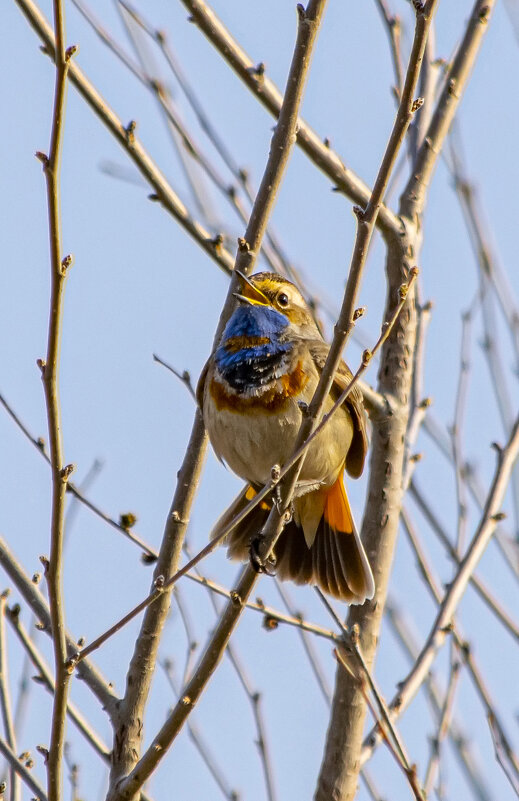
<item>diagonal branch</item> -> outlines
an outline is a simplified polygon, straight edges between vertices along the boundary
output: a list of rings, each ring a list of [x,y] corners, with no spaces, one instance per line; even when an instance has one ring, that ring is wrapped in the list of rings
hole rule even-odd
[[[373,424],[369,484],[362,531],[363,539],[375,578],[376,592],[372,601],[350,609],[348,627],[358,624],[360,628],[361,645],[367,664],[370,669],[375,656],[397,535],[404,473],[402,446],[407,431],[416,335],[416,309],[410,301],[382,351],[377,392],[397,400],[397,405],[392,414],[381,414],[372,418]],[[400,209],[404,230],[399,238],[387,239],[388,247],[386,267],[388,281],[386,308],[390,307],[400,284],[417,258],[421,242],[421,219],[432,172],[480,45],[494,3],[477,0],[460,47],[447,77],[447,88],[440,98],[400,202]],[[333,708],[315,801],[327,801],[332,797],[342,801],[351,801],[355,798],[365,715],[365,703],[361,692],[351,677],[342,670],[336,672],[336,685]],[[424,8],[421,3],[415,2],[415,8]]]
[[[179,223],[196,242],[216,263],[224,272],[229,273],[232,269],[234,261],[232,255],[223,247],[219,237],[214,238],[199,222],[192,218],[187,209],[171,187],[162,173],[135,136],[135,121],[125,126],[76,64],[70,64],[69,77],[74,86],[121,146],[127,153],[145,180],[153,189],[153,194],[150,199],[158,201]],[[52,30],[37,5],[30,0],[15,0],[44,44],[47,53],[55,59],[55,42]]]
[[[155,742],[139,761],[145,703],[149,692],[152,671],[155,664],[159,637],[169,606],[170,592],[161,592],[156,602],[148,606],[136,644],[127,679],[127,686],[114,736],[113,763],[108,801],[133,800],[143,784],[162,758],[183,725],[192,707],[192,702],[199,697],[220,661],[228,640],[258,576],[248,567],[237,590],[240,603],[230,602],[188,686],[184,700],[179,703],[164,725]],[[298,6],[298,33],[280,116],[273,135],[266,167],[243,239],[239,240],[235,267],[247,275],[253,268],[294,143],[299,109],[308,75],[312,51],[324,12],[326,0],[310,0],[308,7]],[[191,503],[196,487],[207,440],[200,411],[198,409],[184,465],[181,472],[154,576],[154,586],[164,588],[166,580],[175,572],[179,560]],[[215,337],[217,342],[235,303],[233,295],[238,281],[232,280]],[[194,461],[197,469],[191,469]]]
[[[207,3],[202,0],[181,0],[190,13],[190,21],[196,23],[209,40],[245,84],[274,117],[279,117],[282,101],[282,95],[273,82],[265,75],[263,65],[256,66],[232,36]],[[297,143],[314,164],[328,176],[341,191],[355,203],[366,205],[370,197],[370,190],[354,172],[345,166],[340,158],[330,147],[326,140],[322,141],[300,117],[297,122]],[[398,219],[387,207],[381,206],[378,223],[383,232],[395,234],[402,230]]]

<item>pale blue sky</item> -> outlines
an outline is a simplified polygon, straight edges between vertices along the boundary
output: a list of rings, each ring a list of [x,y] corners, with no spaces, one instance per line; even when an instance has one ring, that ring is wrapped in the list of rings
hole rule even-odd
[[[76,256],[67,286],[62,347],[61,389],[66,460],[76,463],[79,483],[97,458],[105,464],[89,495],[112,516],[130,510],[137,514],[139,534],[157,548],[193,417],[193,403],[184,387],[151,359],[153,351],[196,379],[210,349],[228,280],[157,204],[150,203],[144,185],[122,151],[72,88],[68,97],[62,177],[63,248]],[[46,437],[45,407],[36,359],[45,353],[49,278],[45,185],[34,151],[48,149],[54,70],[14,2],[3,3],[0,47],[2,144],[0,339],[3,393],[32,432]],[[392,74],[386,39],[374,2],[348,3],[330,0],[304,103],[302,114],[368,184],[374,177],[393,121]],[[519,112],[516,100],[519,50],[502,3],[498,5],[459,116],[469,172],[477,181],[496,252],[517,294],[519,289],[516,265]],[[250,613],[241,622],[235,641],[255,687],[262,691],[280,799],[310,798],[321,757],[328,714],[294,631],[263,632],[260,617]],[[477,269],[447,169],[440,161],[430,194],[421,267],[422,297],[435,303],[428,335],[424,393],[434,398],[434,413],[446,424],[452,423],[459,364],[461,317],[477,290]],[[352,205],[296,150],[272,218],[277,232],[292,261],[338,308],[354,239]],[[257,185],[266,161],[273,120],[229,71],[177,2],[156,2],[144,4],[149,21],[167,31],[176,54],[231,152]],[[81,508],[67,546],[66,602],[68,623],[73,633],[93,639],[147,592],[151,571],[141,564],[136,548]],[[39,568],[38,555],[48,552],[49,476],[45,463],[0,409],[0,529],[30,574]],[[81,46],[76,60],[123,121],[138,120],[137,135],[187,204],[191,203],[182,172],[154,100],[101,43],[74,8],[67,3],[67,42]],[[245,801],[261,801],[265,795],[249,707],[229,664],[224,661],[194,716]],[[292,51],[296,22],[294,4],[279,1],[219,0],[212,5],[254,60],[265,62],[269,76],[283,86]],[[513,740],[517,747],[517,656],[510,639],[469,589],[460,614]],[[481,317],[475,321],[472,382],[466,420],[465,456],[478,464],[487,483],[494,467],[493,440],[504,441],[481,349]],[[220,795],[184,731],[149,787],[154,799],[215,800]],[[194,550],[203,547],[213,523],[241,485],[210,453],[193,513],[189,539]],[[400,540],[391,591],[422,640],[435,614],[404,539]],[[416,447],[426,453],[416,475],[453,539],[457,528],[453,473],[423,434]],[[497,801],[512,799],[512,792],[494,760],[485,717],[464,674],[457,709],[477,742],[483,769]],[[360,301],[369,311],[358,327],[371,342],[378,334],[384,297],[383,249],[378,238],[367,265]],[[471,2],[440,3],[437,30],[437,55],[449,60]],[[95,659],[121,691],[137,622],[105,646]],[[387,629],[383,631],[376,678],[389,698],[408,667]],[[400,724],[402,733],[423,775],[429,744],[423,730],[426,706],[420,695]],[[479,569],[510,611],[519,608],[517,590],[492,546]],[[81,791],[88,800],[101,797],[103,769],[70,727],[74,758],[82,765]],[[410,796],[392,759],[381,748],[372,769],[388,801]],[[48,699],[34,689],[30,717],[19,745],[27,749],[47,740]],[[183,583],[200,649],[213,623],[212,610],[201,588]],[[158,669],[145,729],[149,739],[175,700]],[[160,649],[182,672],[186,637],[174,610]],[[90,7],[124,46],[129,48],[114,5],[95,0]],[[75,679],[72,693],[109,741],[109,728],[88,691]],[[202,566],[206,573],[231,587],[236,571],[220,550]],[[233,238],[243,233],[243,227],[221,198],[207,188],[215,212]],[[445,781],[451,799],[468,798],[468,790],[449,751]],[[331,625],[310,589],[289,590],[310,618]],[[516,409],[519,396],[509,341],[499,327],[507,380]],[[423,538],[445,583],[453,570],[426,527]],[[107,176],[99,167],[109,161],[137,176],[136,186]],[[360,523],[366,478],[351,486],[353,507]],[[335,665],[328,642],[317,645],[331,685]],[[257,593],[279,608],[280,601],[272,582],[262,578]],[[404,20],[404,47],[411,41],[409,4],[394,1]],[[178,102],[192,128],[194,119],[171,81]],[[361,351],[353,344],[346,358],[355,368]],[[471,505],[468,532],[472,535],[479,517]],[[197,129],[196,138],[213,158],[214,152]],[[158,56],[161,75],[170,77]],[[438,662],[445,670],[447,649]]]

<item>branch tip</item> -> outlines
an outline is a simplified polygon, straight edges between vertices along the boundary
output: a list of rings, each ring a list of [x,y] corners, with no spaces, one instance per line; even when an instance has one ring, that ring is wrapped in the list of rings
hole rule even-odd
[[[40,562],[43,566],[45,574],[47,574],[49,567],[50,562],[49,561],[48,557],[45,555],[40,555],[39,560]]]
[[[71,45],[66,49],[65,54],[65,62],[68,63],[71,59],[73,57],[79,52],[79,46],[77,45]]]
[[[126,138],[128,145],[133,145],[135,141],[135,133],[137,126],[137,122],[134,120],[130,120],[130,121],[124,130],[125,130]]]
[[[60,476],[63,483],[67,482],[70,476],[74,471],[76,469],[74,464],[67,464],[60,472]]]
[[[62,259],[61,264],[61,275],[65,275],[70,267],[73,265],[74,259],[73,255],[72,254],[68,254]]]

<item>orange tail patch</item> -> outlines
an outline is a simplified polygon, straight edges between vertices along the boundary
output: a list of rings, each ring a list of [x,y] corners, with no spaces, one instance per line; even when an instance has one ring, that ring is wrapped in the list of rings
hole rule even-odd
[[[352,515],[341,472],[335,483],[327,493],[324,512],[324,517],[329,526],[333,531],[345,533],[354,533],[354,525]]]

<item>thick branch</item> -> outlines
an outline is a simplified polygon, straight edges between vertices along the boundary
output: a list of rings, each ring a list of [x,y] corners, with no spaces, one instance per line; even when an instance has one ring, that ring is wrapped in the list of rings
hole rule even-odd
[[[358,624],[361,632],[361,646],[369,668],[374,659],[397,533],[403,481],[403,442],[406,436],[416,331],[416,311],[412,302],[405,309],[383,351],[380,368],[378,390],[383,395],[394,396],[401,406],[390,416],[382,416],[374,422],[368,494],[363,529],[363,538],[373,571],[377,590],[374,599],[360,607],[352,607],[348,620],[349,625]],[[388,241],[387,271],[388,281],[387,307],[393,302],[395,293],[416,258],[420,243],[419,226],[432,171],[481,42],[481,36],[493,4],[478,1],[459,51],[449,72],[446,90],[441,96],[400,204],[400,210],[405,226],[405,232],[401,238]],[[352,677],[338,670],[333,710],[316,796],[317,801],[327,801],[331,797],[345,801],[351,801],[355,797],[365,714],[365,706],[362,694]],[[426,4],[425,13],[430,9],[430,4]]]
[[[114,739],[114,758],[109,795],[110,801],[135,798],[143,783],[158,763],[182,726],[191,708],[191,703],[181,703],[169,718],[159,735],[158,748],[150,749],[137,764],[142,734],[142,722],[161,630],[169,605],[169,592],[165,592],[147,609],[128,675],[126,695],[121,707],[121,715]],[[299,22],[297,39],[280,116],[272,140],[266,167],[243,240],[239,244],[235,267],[247,273],[253,268],[294,142],[299,109],[309,69],[312,50],[327,0],[310,0],[307,10],[298,5]],[[198,410],[192,435],[192,446],[188,450],[199,466],[191,474],[188,468],[184,476],[181,471],[177,494],[184,503],[180,514],[174,500],[155,574],[155,582],[161,576],[163,581],[175,572],[180,555],[190,504],[197,482],[206,440],[201,414]],[[217,630],[224,632],[218,640],[216,632],[190,684],[195,701],[202,691],[219,661],[243,607],[233,605],[232,600]],[[232,281],[215,338],[217,342],[234,304],[235,281]],[[246,601],[257,575],[249,567],[239,588],[239,597]]]

